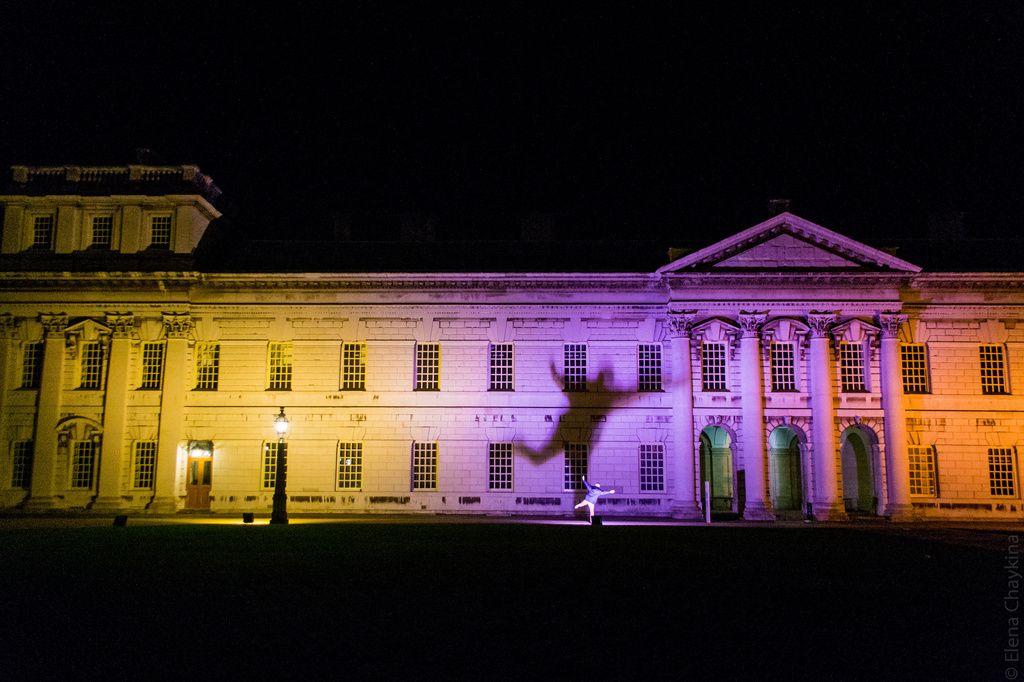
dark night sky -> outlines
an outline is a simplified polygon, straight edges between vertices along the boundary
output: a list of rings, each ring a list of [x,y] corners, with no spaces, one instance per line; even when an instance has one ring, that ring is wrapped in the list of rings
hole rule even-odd
[[[1024,77],[1024,5],[1017,3],[833,3],[733,5],[709,8],[586,4],[542,11],[507,3],[499,10],[480,4],[341,3],[256,10],[208,3],[134,3],[123,10],[85,13],[62,4],[7,2],[0,33],[0,163],[129,163],[137,146],[151,147],[167,163],[196,162],[222,187],[239,224],[257,232],[311,236],[327,232],[333,214],[427,213],[438,217],[439,235],[501,237],[528,213],[549,214],[567,237],[632,236],[705,243],[765,219],[769,197],[789,197],[795,213],[857,238],[879,243],[894,236],[923,237],[936,217],[963,210],[970,235],[1013,236],[1024,213]]]

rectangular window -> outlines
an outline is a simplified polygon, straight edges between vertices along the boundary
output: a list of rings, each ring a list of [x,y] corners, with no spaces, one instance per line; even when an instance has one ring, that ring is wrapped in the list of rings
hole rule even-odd
[[[12,464],[11,487],[27,489],[30,487],[32,466],[34,450],[34,442],[30,440],[23,440],[21,441],[15,441],[12,445]]]
[[[219,343],[197,343],[195,347],[196,371],[196,390],[217,390],[219,379]]]
[[[921,394],[928,393],[928,373],[926,347],[924,343],[907,343],[900,346],[901,356],[903,389],[906,394]]]
[[[93,216],[91,222],[91,239],[90,248],[105,249],[110,248],[112,243],[113,223],[113,216],[109,215],[103,215],[101,216]]]
[[[796,391],[795,374],[795,355],[794,344],[790,342],[770,342],[770,355],[771,383],[773,392],[791,392]]]
[[[587,346],[583,344],[564,344],[564,360],[563,387],[564,391],[587,391]]]
[[[588,445],[581,443],[565,443],[564,448],[563,488],[565,492],[584,490],[585,486],[582,480],[588,475]]]
[[[134,443],[134,469],[133,486],[137,489],[152,489],[154,485],[155,468],[157,448],[157,441],[139,441]]]
[[[142,372],[140,388],[145,389],[159,389],[161,385],[165,345],[161,342],[145,342],[142,348]]]
[[[513,490],[513,443],[490,443],[488,456],[489,490]]]
[[[640,492],[664,492],[664,444],[640,444]]]
[[[342,347],[342,390],[365,390],[366,367],[367,357],[367,343],[356,342],[354,343],[344,343]]]
[[[917,496],[937,497],[937,473],[935,453],[932,447],[908,447],[908,454],[910,471],[909,482],[910,495]]]
[[[262,485],[263,489],[274,489],[276,484],[277,464],[277,459],[279,447],[283,447],[286,458],[287,456],[287,445],[272,441],[264,443],[263,450],[263,458]],[[287,476],[287,458],[285,464],[285,476]]]
[[[514,391],[513,376],[513,363],[514,357],[513,344],[509,343],[490,344],[489,353],[489,391]]]
[[[271,342],[268,347],[268,390],[291,390],[292,380],[293,348],[291,343],[283,342]]]
[[[90,489],[92,485],[96,450],[96,445],[90,441],[74,442],[71,471],[71,488]]]
[[[41,249],[53,249],[54,223],[54,215],[34,216],[33,229],[33,235],[32,248]]]
[[[26,342],[23,347],[21,388],[28,389],[35,389],[39,388],[41,378],[43,351],[43,342]]]
[[[152,216],[150,220],[151,234],[151,246],[158,248],[169,248],[171,244],[171,215],[159,215],[157,216]]]
[[[415,350],[415,390],[439,390],[440,352],[440,343],[417,343]]]
[[[662,391],[662,349],[660,344],[639,344],[638,349],[638,392],[655,392]]]
[[[980,350],[981,384],[983,394],[1007,394],[1004,349],[1002,345],[981,345]]]
[[[726,362],[726,344],[717,342],[713,343],[702,343],[701,352],[702,386],[704,391],[727,391]]]
[[[337,490],[359,490],[362,486],[362,464],[363,444],[358,442],[338,442],[338,463]]]
[[[101,388],[102,379],[103,357],[103,348],[99,342],[88,342],[81,345],[80,378],[79,387],[83,389],[97,389]]]
[[[840,342],[840,375],[842,392],[864,392],[866,388],[865,380],[863,344],[859,342]]]
[[[994,496],[1016,496],[1014,457],[1014,450],[1010,448],[989,448],[988,457],[990,484],[990,493]]]
[[[438,448],[437,442],[427,443],[414,442],[413,446],[412,459],[412,490],[437,490]]]

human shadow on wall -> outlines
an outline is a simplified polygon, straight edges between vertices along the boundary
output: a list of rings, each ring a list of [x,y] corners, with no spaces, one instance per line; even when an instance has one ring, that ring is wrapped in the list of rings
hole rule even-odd
[[[542,463],[563,452],[565,442],[575,442],[588,444],[593,452],[599,439],[595,434],[596,429],[617,405],[635,397],[635,391],[617,389],[613,383],[614,374],[611,370],[602,368],[594,381],[587,381],[587,390],[564,391],[565,379],[552,362],[550,369],[552,380],[556,386],[563,390],[568,400],[568,406],[552,421],[545,443],[536,449],[521,442],[517,444],[519,451],[538,463]]]

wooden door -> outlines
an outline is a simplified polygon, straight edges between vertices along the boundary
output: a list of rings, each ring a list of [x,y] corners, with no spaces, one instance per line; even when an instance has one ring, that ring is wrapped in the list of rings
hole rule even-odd
[[[186,509],[210,509],[210,496],[212,469],[212,458],[193,458],[189,457],[188,464],[186,490]]]

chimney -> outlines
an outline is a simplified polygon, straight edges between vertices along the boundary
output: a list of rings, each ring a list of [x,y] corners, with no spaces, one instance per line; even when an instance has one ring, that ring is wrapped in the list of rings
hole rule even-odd
[[[774,199],[769,199],[768,206],[769,217],[781,214],[781,213],[789,211],[790,204],[790,200],[785,198],[778,198]]]

